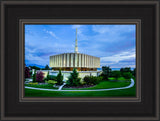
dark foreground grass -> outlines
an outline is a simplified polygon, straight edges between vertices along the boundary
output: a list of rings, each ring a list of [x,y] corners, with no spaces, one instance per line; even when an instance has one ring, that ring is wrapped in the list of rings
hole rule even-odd
[[[25,84],[25,86],[38,88],[51,89],[59,89],[55,87],[53,87],[53,84],[47,84],[37,85]]]
[[[125,89],[116,90],[106,91],[86,91],[88,92],[84,91],[86,92],[78,91],[67,91],[69,92],[63,91],[47,91],[37,90],[29,89],[25,89],[25,97],[132,97],[136,96],[136,91],[135,87],[131,87],[133,88]]]
[[[100,83],[93,87],[83,88],[62,88],[62,90],[84,90],[99,89],[104,89],[115,88],[124,87],[130,85],[131,82],[129,81],[104,81]]]
[[[103,91],[84,91],[86,92],[80,91],[66,91],[68,92],[64,91],[47,91],[37,90],[29,89],[25,89],[25,97],[135,97],[136,95],[136,89],[135,84],[132,88],[124,89],[117,90]]]

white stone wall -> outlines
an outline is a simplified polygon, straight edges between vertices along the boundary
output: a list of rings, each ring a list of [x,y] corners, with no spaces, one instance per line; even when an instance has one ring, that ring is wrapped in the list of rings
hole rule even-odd
[[[82,54],[78,54],[79,56],[78,61],[79,59],[79,66],[77,67],[81,67],[82,62],[81,64],[81,58]]]
[[[98,74],[93,72],[92,74],[91,72],[91,76],[97,76]]]
[[[77,64],[78,66],[77,60],[78,62],[78,58],[76,52],[75,55],[75,61],[74,59],[75,63],[75,66],[73,67],[78,67]]]
[[[69,57],[69,53],[67,53],[66,57],[67,55],[67,67],[69,67],[69,62],[70,58]]]
[[[85,64],[84,59],[84,54],[82,54],[82,66],[80,67],[84,67],[84,62]]]
[[[53,56],[50,56],[50,61],[49,66],[52,67],[79,67],[94,68],[99,68],[100,66],[100,58],[84,54],[78,53],[66,53],[62,54]]]
[[[83,79],[85,76],[96,76],[101,75],[99,74],[103,72],[99,71],[81,71],[83,72],[79,71],[78,70],[79,76],[79,77]],[[48,73],[48,71],[49,71],[49,75],[52,75],[57,76],[57,75],[59,71],[46,70],[36,70],[38,71],[42,71],[44,73],[44,77],[46,77]],[[63,80],[66,81],[70,75],[70,73],[73,71],[62,71],[62,75],[64,76]]]

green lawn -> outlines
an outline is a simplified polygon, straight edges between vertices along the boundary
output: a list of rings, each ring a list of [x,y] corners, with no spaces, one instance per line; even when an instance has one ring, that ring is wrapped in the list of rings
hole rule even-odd
[[[37,90],[29,89],[25,89],[25,97],[132,97],[136,96],[136,91],[135,87],[131,87],[133,88],[125,89],[118,90],[104,91],[91,91],[93,92],[89,91],[85,92],[77,91],[71,91],[67,92],[61,91],[47,91]]]
[[[38,88],[51,89],[59,89],[55,87],[53,87],[53,84],[47,84],[37,85],[25,84],[25,86]]]
[[[86,90],[89,89],[87,90],[94,89],[104,89],[113,88],[124,87],[130,85],[131,82],[129,81],[104,81],[100,83],[93,87],[85,88],[62,88],[62,90],[69,90],[67,89],[72,90]]]
[[[47,91],[39,90],[29,89],[25,89],[25,97],[135,97],[136,95],[136,89],[135,84],[132,88],[126,89],[115,90],[105,91],[84,91],[86,92],[82,91],[67,91],[69,92],[63,91]],[[117,86],[116,82],[106,82],[108,83],[108,87],[107,86],[106,84],[105,86],[106,88],[116,87]],[[117,82],[120,84],[125,86],[126,84],[126,86],[130,84],[130,82],[121,81],[126,83],[121,84],[123,83]],[[100,84],[95,87],[90,87],[92,88],[96,88],[97,90],[97,86],[100,90],[100,87],[104,87],[103,83],[101,84]],[[120,88],[120,85],[119,86]]]
[[[124,81],[126,80],[128,80],[123,77],[119,77],[117,80]],[[115,78],[114,77],[110,77],[107,79],[112,80],[116,80]]]

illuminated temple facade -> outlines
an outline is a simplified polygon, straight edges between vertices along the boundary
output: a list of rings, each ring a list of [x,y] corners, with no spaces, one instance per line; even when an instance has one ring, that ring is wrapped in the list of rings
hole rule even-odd
[[[50,56],[50,67],[54,70],[59,70],[61,69],[63,71],[72,71],[74,67],[75,68],[79,71],[97,71],[97,68],[100,68],[100,58],[98,57],[93,56],[85,54],[79,53],[78,54],[77,38],[77,30],[76,28],[76,33],[75,48],[75,52],[73,53],[66,53]]]
[[[51,66],[53,70],[58,70],[60,69],[66,71],[71,71],[74,69],[72,68],[77,68],[78,71],[93,71],[91,70],[96,71],[100,66],[100,58],[89,55],[84,54],[80,53],[65,53],[61,54],[52,56],[50,56],[50,68]]]

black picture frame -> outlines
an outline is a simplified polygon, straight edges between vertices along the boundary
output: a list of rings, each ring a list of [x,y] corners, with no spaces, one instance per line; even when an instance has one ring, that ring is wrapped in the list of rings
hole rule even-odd
[[[140,102],[141,100],[141,58],[140,60],[141,54],[140,48],[141,44],[141,20],[139,19],[94,19],[20,19],[19,22],[19,96],[20,102],[125,102],[123,101],[132,102]],[[135,96],[123,97],[88,97],[90,98],[84,97],[72,97],[74,98],[68,97],[70,98],[64,97],[66,98],[58,97],[40,97],[36,98],[30,97],[25,97],[24,81],[24,68],[25,56],[24,58],[25,50],[25,25],[40,25],[38,24],[49,25],[57,25],[61,24],[65,25],[76,24],[88,24],[109,25],[135,25],[136,27],[136,60],[136,71],[137,69],[136,76],[136,88],[135,92],[136,94]]]
[[[5,0],[1,2],[1,120],[75,120],[115,120],[159,120],[159,0],[151,1],[152,0],[140,1],[131,1],[127,0],[121,1],[82,1],[53,1],[55,0],[47,1],[19,1]],[[22,22],[29,19],[41,19],[54,20],[77,19],[81,20],[90,19],[113,20],[117,19],[132,20],[134,19],[139,20],[140,25],[140,29],[137,34],[141,42],[137,45],[141,48],[137,51],[141,53],[136,60],[141,63],[138,66],[137,72],[139,76],[135,78],[141,80],[140,87],[140,100],[132,101],[127,100],[127,99],[103,101],[92,101],[91,99],[86,101],[78,99],[78,101],[59,99],[55,101],[49,99],[45,100],[36,98],[32,100],[24,100],[20,97],[21,91],[20,77],[22,79],[22,72],[24,64],[21,60],[23,53],[23,47],[20,39],[23,34],[20,28]]]

